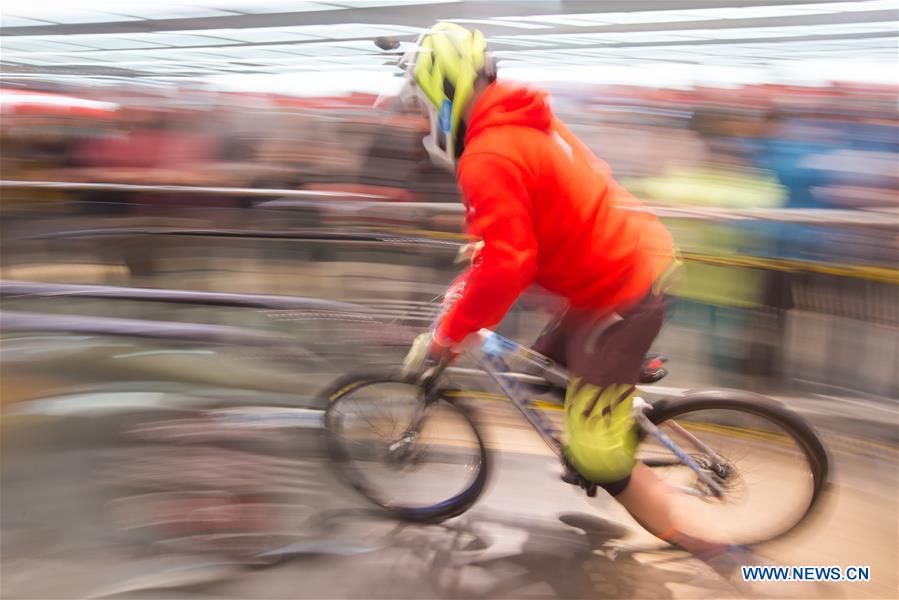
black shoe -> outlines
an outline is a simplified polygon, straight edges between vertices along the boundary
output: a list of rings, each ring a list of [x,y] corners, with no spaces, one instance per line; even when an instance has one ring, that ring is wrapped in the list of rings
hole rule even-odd
[[[566,483],[571,485],[575,485],[584,489],[588,497],[595,497],[597,489],[596,484],[584,478],[563,455],[562,462],[562,472],[560,476],[561,480]]]
[[[579,485],[582,478],[579,473],[578,473],[567,465],[563,465],[563,469],[561,475],[561,480],[568,484],[575,485]]]

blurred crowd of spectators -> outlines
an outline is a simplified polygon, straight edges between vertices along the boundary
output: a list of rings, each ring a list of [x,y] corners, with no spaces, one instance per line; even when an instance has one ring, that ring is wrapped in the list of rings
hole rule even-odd
[[[0,133],[3,179],[250,188],[332,190],[373,193],[398,201],[455,201],[458,197],[453,176],[433,166],[419,142],[426,124],[421,117],[374,105],[375,98],[363,93],[334,98],[303,98],[190,91],[180,94],[93,93],[93,100],[117,100],[89,110],[77,105],[78,89],[64,94],[40,94],[18,104],[6,97]],[[613,169],[625,186],[652,205],[755,209],[849,209],[897,213],[899,182],[899,116],[896,90],[870,86],[807,88],[768,85],[728,89],[663,90],[621,87],[553,88],[555,109]],[[896,233],[840,227],[838,223],[806,224],[766,221],[723,227],[690,223],[673,224],[685,251],[832,262],[891,265],[896,261]],[[220,194],[206,195],[98,190],[48,193],[42,190],[5,193],[6,209],[58,208],[73,199],[106,214],[165,213],[167,209],[215,205],[245,207],[260,201],[260,196]],[[717,284],[706,293],[733,297],[734,291]]]
[[[800,353],[787,339],[786,314],[809,314],[853,321],[851,340],[866,336],[874,349],[898,327],[895,276],[899,245],[896,227],[899,185],[899,116],[896,89],[835,86],[824,88],[753,86],[736,89],[657,90],[645,88],[551,88],[555,111],[609,164],[623,185],[654,206],[745,209],[844,209],[817,223],[768,218],[742,220],[671,218],[667,221],[687,259],[687,284],[681,289],[680,318],[709,336],[701,344],[720,373],[776,377],[784,368],[784,352]],[[6,101],[0,128],[3,180],[24,180],[336,191],[376,194],[396,202],[452,202],[458,199],[454,177],[431,164],[420,142],[426,122],[389,104],[376,109],[373,95],[354,94],[337,98],[291,98],[268,95],[214,94],[92,96],[107,102],[102,109],[75,109],[66,103],[81,92],[68,89],[49,102],[16,105]],[[290,225],[285,213],[254,210],[252,219],[240,214],[270,197],[220,192],[200,195],[168,190],[8,190],[4,192],[5,232],[16,231],[36,213],[77,212],[83,230],[85,218],[125,218],[140,226],[159,224],[158,218],[192,218],[192,225],[281,229]],[[416,221],[411,211],[324,220],[316,207],[301,225],[401,227],[459,232],[459,214]],[[126,267],[141,285],[152,284],[159,239],[135,236],[120,243]],[[814,359],[814,378],[822,379],[853,356]],[[883,225],[850,225],[844,217],[861,211],[880,216]],[[837,342],[832,352],[849,347],[835,320],[826,334]],[[227,223],[215,222],[210,207],[231,208]],[[896,378],[888,374],[871,389],[895,390]],[[841,267],[887,270],[871,275]],[[857,323],[868,323],[876,329],[860,334]],[[891,362],[893,354],[877,351],[878,360]],[[312,260],[325,259],[319,250]]]
[[[5,180],[61,181],[169,185],[293,189],[340,184],[356,184],[399,189],[410,188],[409,172],[426,158],[411,132],[419,125],[402,116],[384,117],[372,108],[372,97],[310,101],[266,96],[218,95],[208,104],[183,106],[164,98],[130,97],[113,110],[86,112],[66,109],[64,96],[60,96],[57,105],[29,104],[8,108],[0,126],[0,140],[4,147],[2,169]],[[423,198],[433,196],[423,186]]]
[[[818,208],[875,208],[896,206],[899,129],[895,90],[873,87],[791,88],[780,86],[757,86],[738,89],[656,90],[645,88],[554,88],[556,109],[621,178],[652,202],[712,206]],[[453,178],[430,168],[419,142],[421,122],[410,116],[372,108],[375,98],[360,93],[341,98],[298,99],[267,95],[209,94],[200,101],[194,92],[192,103],[176,101],[177,96],[123,96],[115,109],[86,114],[67,111],[63,101],[46,105],[5,103],[2,125],[3,179],[23,179],[222,186],[294,188],[324,184],[357,184],[404,191],[422,201],[450,199],[455,193]]]
[[[361,93],[333,98],[301,98],[259,94],[231,94],[192,90],[168,94],[89,92],[106,107],[89,111],[68,106],[66,101],[88,91],[70,90],[54,95],[54,102],[5,102],[0,134],[3,179],[280,189],[301,189],[374,193],[395,201],[457,201],[455,178],[431,164],[420,142],[426,122],[389,104],[375,108],[375,97]],[[872,86],[795,87],[764,85],[729,89],[666,90],[635,87],[556,87],[552,90],[555,109],[611,167],[627,188],[653,205],[754,209],[856,209],[897,212],[899,183],[899,118],[896,89]],[[892,266],[897,258],[896,232],[842,227],[838,223],[808,224],[768,221],[721,225],[685,221],[671,223],[684,251],[716,256],[734,255]],[[95,190],[63,193],[40,191],[6,193],[5,208],[64,207],[66,199],[106,214],[158,214],[208,206],[246,207],[267,199],[257,196],[191,194]],[[698,299],[757,304],[762,286],[736,275],[729,286],[719,266],[695,266],[693,293]]]

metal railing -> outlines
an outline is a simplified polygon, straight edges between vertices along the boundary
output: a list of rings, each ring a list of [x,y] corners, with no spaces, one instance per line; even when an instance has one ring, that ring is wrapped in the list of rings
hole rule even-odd
[[[256,208],[283,209],[331,206],[336,201],[340,201],[341,209],[362,211],[374,208],[412,209],[435,213],[464,214],[464,207],[457,203],[404,202],[392,201],[383,195],[343,192],[282,189],[149,185],[109,183],[0,180],[0,188],[69,191],[108,191],[170,193],[200,195],[272,198],[278,199],[258,204]],[[899,208],[871,210],[760,208],[739,209],[733,208],[652,206],[648,208],[662,217],[714,221],[734,221],[759,220],[788,223],[843,225],[859,225],[899,229]]]
[[[191,304],[222,307],[249,308],[258,308],[276,310],[323,310],[337,312],[360,313],[370,312],[365,306],[345,302],[313,298],[265,294],[247,294],[164,289],[34,282],[22,281],[0,280],[0,296],[77,297],[96,299],[110,299]]]

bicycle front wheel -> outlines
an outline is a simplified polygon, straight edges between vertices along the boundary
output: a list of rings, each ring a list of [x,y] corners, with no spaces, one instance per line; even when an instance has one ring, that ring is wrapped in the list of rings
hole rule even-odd
[[[699,392],[680,398],[656,403],[647,415],[654,424],[683,450],[718,487],[721,493],[717,494],[692,469],[685,465],[653,435],[645,434],[637,456],[666,482],[685,493],[674,496],[674,510],[678,517],[680,529],[696,537],[726,543],[755,544],[782,536],[807,519],[819,502],[828,483],[829,461],[827,452],[816,432],[804,419],[772,400],[753,394],[728,390]]]
[[[442,395],[427,404],[422,387],[404,381],[393,375],[372,374],[345,378],[335,383],[327,393],[329,404],[325,414],[328,451],[337,471],[359,493],[394,517],[406,521],[436,523],[463,513],[477,500],[487,484],[488,456],[483,440],[466,409]]]

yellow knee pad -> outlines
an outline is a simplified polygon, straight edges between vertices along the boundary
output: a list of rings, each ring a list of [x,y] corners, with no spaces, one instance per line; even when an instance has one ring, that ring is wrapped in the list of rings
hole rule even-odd
[[[580,379],[575,379],[569,385],[565,401],[565,452],[568,459],[583,477],[595,483],[610,483],[626,478],[633,469],[638,440],[635,424],[631,414],[634,392],[633,385],[613,385],[601,387],[590,384],[580,385]]]

